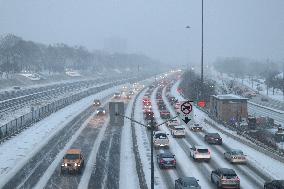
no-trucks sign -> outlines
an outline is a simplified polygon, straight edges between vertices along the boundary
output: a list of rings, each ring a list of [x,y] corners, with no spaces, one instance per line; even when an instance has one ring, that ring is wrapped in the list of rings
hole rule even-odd
[[[188,124],[192,119],[191,120],[193,109],[192,102],[194,101],[182,101],[184,102],[180,102],[179,114],[182,120],[185,124]]]

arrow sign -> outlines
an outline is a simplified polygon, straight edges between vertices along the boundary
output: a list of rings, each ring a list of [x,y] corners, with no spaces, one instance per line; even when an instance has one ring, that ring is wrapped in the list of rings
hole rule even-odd
[[[180,106],[179,111],[178,113],[181,118],[182,122],[183,121],[187,126],[192,119],[192,115],[193,109],[192,102],[194,101],[188,101],[190,100],[186,101],[180,102]]]
[[[192,120],[190,118],[186,117],[183,119],[181,120],[183,120],[185,124],[187,124]]]

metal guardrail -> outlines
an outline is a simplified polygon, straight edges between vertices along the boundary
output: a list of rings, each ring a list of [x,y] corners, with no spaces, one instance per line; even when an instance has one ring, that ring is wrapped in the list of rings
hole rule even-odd
[[[129,82],[135,82],[140,80],[145,77],[135,77],[137,78],[125,79],[119,80],[111,83],[100,86],[93,87],[84,91],[77,93],[65,98],[61,99],[58,100],[34,110],[13,120],[2,126],[0,126],[0,143],[1,143],[7,139],[19,133],[24,129],[39,121],[53,113],[69,105],[86,97],[114,86]]]

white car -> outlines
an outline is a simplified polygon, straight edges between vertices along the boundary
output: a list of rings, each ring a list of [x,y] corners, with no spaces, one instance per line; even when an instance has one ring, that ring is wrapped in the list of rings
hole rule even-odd
[[[168,137],[166,133],[161,131],[158,131],[154,132],[153,140],[154,146],[155,148],[162,147],[168,148],[169,146],[169,141]]]
[[[211,157],[211,153],[209,149],[207,147],[201,146],[192,146],[192,148],[190,148],[190,156],[195,160],[201,160],[210,161]]]
[[[185,127],[183,126],[174,126],[173,128],[172,126],[171,133],[174,138],[177,137],[185,137]]]
[[[199,132],[197,131],[202,131],[203,129],[203,128],[200,124],[196,123],[194,123],[194,124],[190,126],[190,130],[192,131]]]
[[[247,159],[245,154],[244,156],[244,153],[240,150],[239,150],[234,149],[230,150],[224,153],[224,158],[231,162],[232,163],[246,163]]]

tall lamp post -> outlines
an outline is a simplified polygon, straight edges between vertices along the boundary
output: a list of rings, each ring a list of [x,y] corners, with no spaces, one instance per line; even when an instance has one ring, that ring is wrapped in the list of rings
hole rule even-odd
[[[204,24],[203,19],[203,11],[204,13],[203,8],[204,6],[203,1],[203,0],[202,1],[202,21],[201,36],[201,83],[200,90],[200,94],[199,98],[204,98],[203,97],[203,86],[204,88],[203,83],[204,80],[203,75],[203,24],[204,26],[203,22]],[[202,100],[204,99],[200,99]]]
[[[190,64],[189,66],[190,62],[189,61],[189,64],[187,66],[188,71],[190,71]],[[184,28],[189,29],[190,29],[192,28],[188,25]]]

